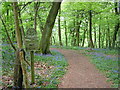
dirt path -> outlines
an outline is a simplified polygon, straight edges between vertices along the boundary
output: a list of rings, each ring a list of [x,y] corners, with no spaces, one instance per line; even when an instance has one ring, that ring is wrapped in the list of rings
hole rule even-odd
[[[68,71],[64,76],[62,80],[61,84],[58,85],[59,88],[110,88],[110,86],[111,84],[106,82],[107,77],[106,79],[105,76],[98,71],[93,64],[90,63],[88,58],[85,56],[79,53],[78,51],[72,50],[56,49],[57,50],[61,52],[65,57],[68,61],[69,64]]]

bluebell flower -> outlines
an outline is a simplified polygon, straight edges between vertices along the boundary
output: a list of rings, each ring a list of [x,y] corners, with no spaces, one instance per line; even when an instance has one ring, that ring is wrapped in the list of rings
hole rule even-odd
[[[34,53],[34,55],[38,56],[42,56],[42,54]]]
[[[112,70],[112,72],[116,73],[120,73],[118,70]]]
[[[40,86],[36,88],[41,88],[41,86]]]
[[[55,67],[63,67],[59,65],[58,65]]]

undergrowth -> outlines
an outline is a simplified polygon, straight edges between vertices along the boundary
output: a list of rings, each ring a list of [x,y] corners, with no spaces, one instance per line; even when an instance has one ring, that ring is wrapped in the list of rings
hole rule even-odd
[[[48,67],[53,66],[53,68],[48,71],[50,72],[45,72],[49,74],[48,75],[50,76],[44,77],[45,76],[37,78],[38,79],[39,79],[41,80],[37,82],[40,82],[40,84],[39,88],[57,88],[57,86],[60,82],[60,80],[59,79],[65,74],[67,69],[65,68],[69,65],[68,64],[63,55],[57,51],[56,50],[52,50],[52,55],[47,55],[35,54],[35,60],[38,61],[42,62],[47,63],[46,66]],[[47,82],[47,85],[43,85],[43,83],[44,83]]]
[[[63,55],[57,51],[53,50],[52,51],[51,50],[52,54],[53,55],[46,55],[36,54],[35,52],[34,56],[35,64],[39,62],[44,66],[45,64],[45,68],[44,70],[48,71],[42,74],[44,75],[41,75],[41,76],[37,73],[35,73],[35,78],[36,82],[37,86],[36,84],[37,87],[32,86],[35,88],[57,88],[57,86],[60,82],[60,79],[66,72],[68,64]],[[14,86],[13,85],[13,75],[14,67],[15,55],[14,51],[9,44],[6,44],[2,45],[2,81],[0,81],[0,86],[3,86],[5,88]],[[26,53],[26,57],[29,62],[30,60],[31,59],[27,57],[30,57],[28,53]],[[28,65],[27,72],[30,72],[30,68]],[[37,68],[38,70],[42,70],[42,68]],[[47,75],[46,76],[46,77],[43,76]],[[10,82],[7,81],[9,80]],[[30,77],[29,78],[30,80]]]

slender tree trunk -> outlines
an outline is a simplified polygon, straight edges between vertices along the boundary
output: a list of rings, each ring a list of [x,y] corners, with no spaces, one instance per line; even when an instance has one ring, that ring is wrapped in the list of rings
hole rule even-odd
[[[104,48],[104,47],[105,35],[103,35],[105,34],[101,35],[102,37],[102,41],[101,39],[102,43],[102,48]],[[104,31],[102,32],[105,32],[105,28]]]
[[[87,29],[85,30],[84,31],[83,38],[82,47],[84,47],[84,44],[86,36]]]
[[[96,48],[97,47],[96,40],[96,31],[94,27],[94,47]]]
[[[98,41],[99,39],[98,44],[100,45],[98,45],[100,49],[101,47],[101,35],[100,28],[100,24],[99,27],[99,36]]]
[[[92,37],[92,11],[90,9],[89,14],[89,33],[90,45],[91,48],[94,48]]]
[[[87,35],[88,47],[90,47],[90,43],[89,36],[89,30],[87,28]]]
[[[37,22],[37,18],[38,14],[37,16],[38,12],[39,6],[40,3],[38,2],[34,2],[34,13],[35,11],[34,20],[34,28],[36,32]]]
[[[67,34],[67,31],[66,20],[64,20],[65,30],[65,41],[66,39],[65,43],[66,41],[66,46],[68,46]]]
[[[56,43],[55,40],[54,36],[52,37],[53,39],[54,45]]]
[[[77,20],[76,27],[76,36],[77,46],[79,46],[80,40],[79,36],[80,37],[79,33],[80,31],[80,26],[82,22],[82,20],[78,21],[80,20]],[[79,19],[79,17],[80,19],[79,14],[77,14],[76,19]],[[83,14],[81,14],[81,18],[83,17]]]
[[[106,49],[108,46],[108,37],[107,34],[108,36],[108,31],[106,31]]]
[[[77,19],[76,28],[76,43],[77,41],[76,45],[79,46],[79,31],[81,22],[81,19],[79,24],[79,21]],[[79,13],[76,18],[78,19],[79,17]]]
[[[111,41],[110,36],[110,32],[109,23],[108,25],[108,29],[107,27],[108,35],[108,45],[110,49],[111,47]]]
[[[76,23],[75,24],[76,20],[75,18],[74,21],[74,30],[72,31],[73,35],[73,39],[72,43],[73,41],[73,46],[76,46],[76,34],[75,36],[76,27],[75,29]]]
[[[43,32],[41,39],[41,41],[40,45],[41,43],[40,47],[43,54],[47,54],[50,53],[49,47],[50,45],[50,39],[52,32],[53,27],[55,22],[56,17],[58,13],[59,7],[60,9],[61,2],[53,2],[53,5],[50,11],[45,24]],[[63,0],[59,0],[61,1]]]
[[[62,46],[61,34],[61,30],[60,21],[61,9],[60,7],[58,17],[58,30],[59,42],[60,46]]]
[[[120,25],[119,19],[118,19],[115,25],[115,28],[112,41],[112,48],[115,48],[115,44],[116,38]],[[119,5],[119,10],[120,8],[120,2],[115,2],[115,13],[117,17],[120,13],[120,9],[119,12],[117,8]]]

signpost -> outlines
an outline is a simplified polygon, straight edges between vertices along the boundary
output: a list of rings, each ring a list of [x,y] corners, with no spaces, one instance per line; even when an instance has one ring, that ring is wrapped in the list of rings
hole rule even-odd
[[[33,84],[35,82],[34,75],[34,52],[36,49],[37,51],[39,46],[37,45],[39,45],[39,41],[37,35],[37,33],[34,28],[31,28],[27,30],[25,38],[25,43],[26,51],[29,51],[30,52],[31,62],[31,83]]]

